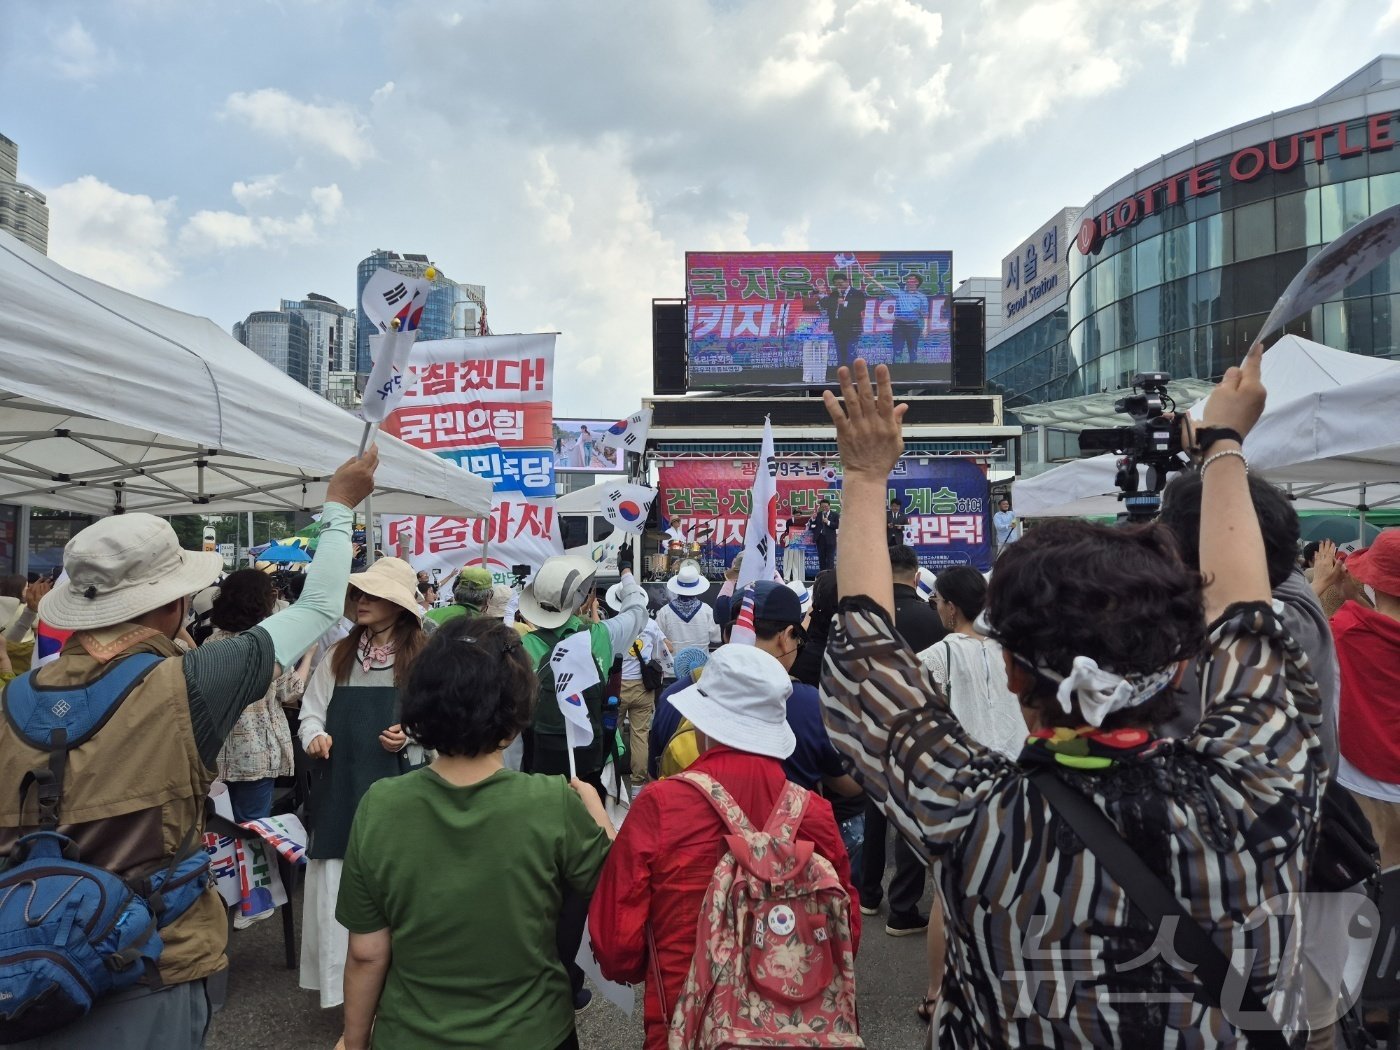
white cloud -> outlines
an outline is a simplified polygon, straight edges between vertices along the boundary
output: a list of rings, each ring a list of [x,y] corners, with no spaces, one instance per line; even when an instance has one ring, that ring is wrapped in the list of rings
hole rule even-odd
[[[320,221],[325,224],[333,223],[338,217],[344,204],[344,195],[337,184],[333,183],[323,187],[314,187],[310,193],[311,201],[317,210]]]
[[[304,102],[276,88],[264,88],[249,93],[235,92],[227,97],[223,113],[245,123],[257,132],[311,151],[313,160],[318,153],[340,158],[355,168],[375,153],[366,135],[366,123],[354,109],[343,103],[319,104]]]
[[[234,198],[238,203],[246,208],[259,201],[265,200],[273,196],[280,187],[281,175],[267,175],[254,178],[246,182],[235,180],[231,191]]]
[[[90,277],[140,295],[150,295],[168,286],[180,273],[171,255],[169,228],[175,205],[174,198],[158,201],[146,195],[125,193],[88,174],[47,191],[50,214],[49,254],[62,265]]]
[[[115,53],[111,48],[100,46],[79,20],[75,17],[65,26],[52,33],[52,67],[60,76],[77,81],[88,81],[115,70],[118,64]]]

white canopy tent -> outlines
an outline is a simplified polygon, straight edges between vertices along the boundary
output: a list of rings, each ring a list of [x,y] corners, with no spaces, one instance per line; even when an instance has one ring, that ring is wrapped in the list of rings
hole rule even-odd
[[[0,500],[99,515],[132,509],[160,514],[317,510],[335,467],[357,453],[364,424],[268,364],[207,319],[181,313],[76,275],[0,232]],[[492,484],[437,456],[381,434],[376,440],[381,456],[373,502],[375,513],[482,517],[489,512]]]
[[[1269,393],[1264,415],[1247,438],[1244,449],[1253,470],[1291,493],[1299,510],[1371,509],[1400,504],[1400,363],[1348,353],[1290,335],[1279,340],[1263,355],[1262,378]],[[1122,509],[1114,482],[1117,457],[1109,454],[1069,463],[1015,484],[1016,512],[1020,517],[1077,516],[1113,514]],[[1199,418],[1203,401],[1192,408],[1192,415]]]

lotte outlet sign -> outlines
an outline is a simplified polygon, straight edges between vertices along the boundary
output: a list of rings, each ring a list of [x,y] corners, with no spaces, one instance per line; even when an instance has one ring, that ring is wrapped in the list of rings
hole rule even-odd
[[[1395,112],[1367,117],[1364,139],[1359,129],[1349,129],[1347,123],[1331,124],[1256,146],[1245,147],[1228,158],[1210,161],[1170,176],[1125,198],[1096,216],[1085,217],[1078,230],[1076,245],[1082,255],[1098,254],[1106,240],[1130,228],[1159,209],[1218,192],[1225,177],[1235,182],[1250,182],[1269,172],[1287,172],[1303,162],[1310,142],[1311,160],[1322,163],[1328,137],[1335,138],[1338,156],[1343,158],[1393,149],[1392,124]]]

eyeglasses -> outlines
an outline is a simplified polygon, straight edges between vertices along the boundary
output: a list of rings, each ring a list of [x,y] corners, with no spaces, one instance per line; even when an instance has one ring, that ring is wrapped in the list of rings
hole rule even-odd
[[[385,602],[387,599],[363,591],[353,586],[348,589],[348,600],[357,602],[362,600],[374,602]]]

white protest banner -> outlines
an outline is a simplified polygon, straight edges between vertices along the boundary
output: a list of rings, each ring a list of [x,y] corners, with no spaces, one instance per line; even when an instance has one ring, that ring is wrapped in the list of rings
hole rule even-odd
[[[773,579],[776,570],[777,508],[777,466],[770,418],[766,417],[758,465],[752,486],[749,518],[745,532],[743,558],[736,583],[736,590],[751,582]]]
[[[405,275],[388,268],[380,268],[367,280],[361,299],[361,306],[370,321],[381,334],[417,330],[436,272],[430,266],[422,279]]]
[[[1400,205],[1394,205],[1351,227],[1314,257],[1294,278],[1277,301],[1260,330],[1255,341],[1261,341],[1277,329],[1282,329],[1290,321],[1319,304],[1340,295],[1342,291],[1368,273],[1400,248]]]
[[[425,516],[381,518],[385,549],[397,548],[402,537],[414,569],[453,574],[465,566],[484,565],[499,584],[514,582],[513,566],[526,565],[532,573],[544,560],[562,551],[555,514],[552,383],[555,335],[543,334],[418,341],[414,344],[408,361],[409,378],[402,401],[383,423],[386,432],[452,461],[494,482],[493,509],[488,519]]]
[[[550,658],[558,704],[564,719],[567,748],[571,780],[576,776],[574,748],[588,746],[593,740],[593,728],[589,718],[583,695],[585,691],[601,681],[592,653],[590,632],[582,629],[555,646]]]
[[[644,409],[611,426],[599,439],[604,447],[617,448],[640,453],[644,449],[652,419],[652,409]]]
[[[608,488],[601,502],[601,510],[605,518],[617,528],[628,533],[641,534],[644,530],[650,508],[657,495],[656,489],[634,484],[622,483]]]

